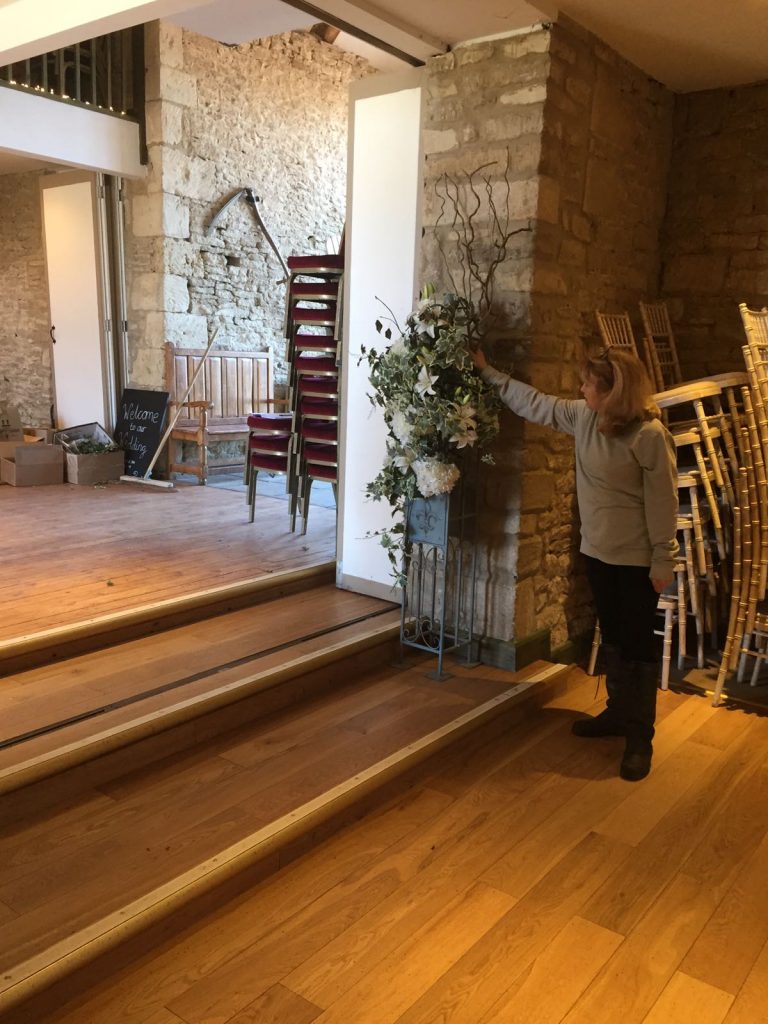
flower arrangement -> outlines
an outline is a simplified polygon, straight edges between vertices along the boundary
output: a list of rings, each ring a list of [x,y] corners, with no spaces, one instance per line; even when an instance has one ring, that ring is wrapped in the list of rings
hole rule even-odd
[[[459,479],[461,455],[467,449],[488,447],[499,430],[498,410],[500,406],[496,389],[486,384],[476,372],[467,348],[477,319],[470,301],[451,294],[438,300],[432,287],[427,286],[416,309],[408,315],[403,329],[392,319],[399,336],[386,350],[361,349],[370,366],[371,403],[382,408],[388,433],[386,460],[380,472],[367,487],[367,494],[375,500],[386,499],[396,512],[404,512],[406,502],[418,497],[428,498],[451,492]],[[398,521],[393,527],[378,534],[389,555],[398,582],[403,583],[401,557],[404,545],[404,524]],[[394,331],[378,320],[375,328],[389,342]],[[482,461],[491,462],[493,457],[486,453]]]

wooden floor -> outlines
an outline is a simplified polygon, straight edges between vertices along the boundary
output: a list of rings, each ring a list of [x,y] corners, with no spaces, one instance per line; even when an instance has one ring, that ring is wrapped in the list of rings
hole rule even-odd
[[[511,674],[491,669],[464,671],[440,686],[425,675],[432,662],[417,668],[384,667],[360,680],[350,678],[324,695],[258,721],[248,723],[138,768],[131,750],[109,777],[95,770],[62,800],[57,780],[48,780],[2,798],[0,837],[0,973],[39,955],[53,944],[100,921],[276,822],[487,701],[508,691],[515,681]]]
[[[348,634],[355,623],[374,624],[395,607],[389,603],[326,585],[212,618],[5,677],[0,685],[0,770],[128,720],[152,712],[312,648],[319,648]]]
[[[481,736],[422,772],[417,785],[178,938],[136,960],[132,967],[44,1019],[46,1024],[425,1024],[759,1024],[768,1018],[768,717],[712,706],[704,697],[660,693],[654,772],[642,784],[627,784],[616,776],[621,740],[580,741],[568,731],[575,712],[595,707],[595,681],[574,670],[573,683],[564,696],[493,741]],[[14,853],[0,893],[0,908],[10,915],[19,898],[41,905],[45,894],[30,883],[29,848]],[[252,769],[260,748],[229,744],[219,750],[216,770],[222,794]],[[130,806],[136,788],[130,779],[93,796],[94,814]],[[162,797],[170,808],[212,768],[190,763]],[[383,710],[361,709],[344,727],[365,736]],[[61,817],[62,834],[78,829],[78,812],[69,808]]]
[[[172,491],[116,482],[100,488],[69,485],[22,488],[0,486],[0,566],[0,599],[4,611],[0,621],[0,642],[219,586],[251,580],[283,570],[319,565],[335,559],[335,510],[314,506],[306,536],[289,531],[286,501],[261,495],[257,498],[256,521],[249,525],[243,494],[215,487],[181,486]]]

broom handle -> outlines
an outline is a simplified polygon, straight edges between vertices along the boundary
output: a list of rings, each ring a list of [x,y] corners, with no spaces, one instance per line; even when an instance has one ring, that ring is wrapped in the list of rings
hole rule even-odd
[[[197,379],[216,340],[219,331],[218,327],[212,337],[194,373],[182,400],[176,403],[177,407],[169,425],[163,435],[155,453],[144,475],[144,479],[149,478],[156,462],[157,461],[181,414],[183,408],[189,396],[192,392]]]

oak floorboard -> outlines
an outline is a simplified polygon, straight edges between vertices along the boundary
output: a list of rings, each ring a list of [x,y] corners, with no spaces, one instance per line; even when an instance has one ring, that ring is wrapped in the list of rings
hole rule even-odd
[[[485,741],[460,743],[424,769],[413,788],[151,952],[137,945],[136,961],[32,1024],[147,1024],[159,1013],[156,1024],[208,1022],[252,1024],[278,985],[313,1004],[311,993],[330,1001],[326,1013],[345,1006],[345,1024],[379,1024],[369,1006],[401,1024],[601,1024],[687,1024],[688,1006],[702,1006],[696,1024],[768,1024],[768,943],[753,933],[738,995],[717,986],[716,970],[691,975],[683,964],[721,912],[727,928],[755,931],[746,893],[757,894],[755,912],[767,917],[757,888],[767,839],[765,715],[728,710],[721,737],[712,718],[700,717],[701,698],[674,693],[660,699],[657,770],[676,762],[692,774],[667,770],[663,812],[657,821],[649,811],[635,846],[592,830],[647,784],[630,785],[615,777],[620,741],[575,744],[568,731],[574,714],[567,706],[595,707],[594,682],[576,671],[561,710],[536,709],[505,732],[489,730]],[[429,958],[440,953],[427,931],[441,899],[444,907],[478,883],[505,891],[514,905],[437,977]],[[397,990],[388,1008],[386,993],[397,988],[398,950],[425,967],[406,982],[411,1005],[404,1009]],[[698,775],[681,751],[706,749]],[[510,889],[489,881],[503,859]],[[514,887],[515,852],[521,856],[521,885]],[[352,991],[374,1001],[356,1006]],[[700,962],[716,965],[718,951]],[[535,870],[536,850],[545,870]]]
[[[663,899],[654,904],[625,940],[603,970],[563,1020],[563,1024],[615,1024],[619,1020],[625,1024],[640,1024],[679,967],[687,951],[708,920],[717,902],[713,893],[694,880],[678,873],[665,890]]]
[[[80,711],[101,708],[105,703],[130,698],[166,684],[181,683],[206,671],[218,679],[228,678],[219,667],[243,660],[237,670],[241,675],[258,668],[258,659],[274,648],[299,641],[304,637],[333,630],[354,619],[381,615],[393,607],[386,602],[342,591],[330,584],[220,616],[68,659],[64,664],[49,665],[5,677],[0,688],[0,740],[65,719]]]
[[[723,1024],[734,1000],[733,996],[706,983],[678,971],[674,975],[651,1010],[643,1020],[643,1024]]]
[[[568,922],[530,967],[518,977],[509,992],[504,995],[478,1024],[508,1024],[519,1021],[528,1024],[558,1024],[620,945],[624,937],[575,916]]]
[[[305,961],[284,980],[286,984],[312,1001],[324,1006],[333,1003],[343,991],[356,984],[385,957],[391,954],[445,904],[460,893],[470,882],[481,878],[483,871],[498,857],[500,850],[510,847],[572,792],[586,785],[586,781],[573,777],[554,776],[542,782],[532,782],[528,800],[511,804],[499,795],[459,798],[445,811],[426,834],[428,844],[419,857],[418,834],[410,854],[417,854],[417,870],[408,877],[404,865],[400,864],[401,884],[394,898],[377,905],[341,935]]]
[[[404,1013],[397,1019],[399,1024],[424,1024],[437,1020],[450,1024],[476,1024],[510,988],[516,978],[538,958],[554,937],[579,910],[592,891],[600,885],[630,852],[629,846],[592,833],[581,844],[559,861],[551,871]]]
[[[768,938],[768,836],[766,834],[752,856],[734,878],[733,882],[705,927],[689,951],[680,967],[684,972],[735,996],[739,991]]]
[[[633,857],[628,858],[609,882],[598,890],[582,911],[582,915],[593,922],[618,933],[629,934],[641,918],[661,897],[664,890],[687,857],[704,838],[727,800],[732,787],[737,786],[745,769],[744,760],[734,756],[723,763],[715,760],[691,786],[689,779],[680,780],[681,797],[665,816],[634,849]],[[715,877],[701,881],[715,889],[718,897],[722,894]],[[750,751],[750,736],[747,732],[741,741],[745,750]]]
[[[725,1024],[768,1024],[768,943],[766,943],[752,967],[734,1002],[725,1020]]]
[[[322,1012],[321,1008],[310,1003],[278,983],[229,1020],[228,1024],[312,1024]]]
[[[482,883],[475,883],[464,893],[458,895],[442,907],[401,945],[386,956],[375,969],[350,988],[317,1018],[319,1024],[347,1024],[353,1018],[375,1021],[379,1024],[391,1024],[471,948],[486,935],[511,909],[515,902],[513,898]]]
[[[317,864],[311,855],[289,865],[272,878],[268,891],[260,889],[259,909],[254,913],[252,894],[248,893],[224,906],[218,915],[195,926],[178,939],[166,941],[159,949],[139,955],[138,962],[122,969],[119,974],[67,1008],[55,1024],[81,1024],[86,1013],[89,1024],[145,1024],[150,1013],[172,1001],[215,972],[225,969],[232,959],[271,937],[288,934],[287,922],[295,917],[302,923],[311,918],[317,907],[322,920],[330,907],[338,905],[337,886],[344,892],[356,881],[376,877],[372,867],[415,832],[429,828],[429,822],[447,806],[450,800],[443,794],[421,789],[409,791],[351,826],[333,840],[333,853]],[[242,1010],[278,982],[260,986],[232,1012]]]
[[[195,675],[181,685],[105,711],[87,719],[58,727],[0,751],[0,770],[12,769],[28,760],[46,755],[67,745],[89,740],[121,727],[129,726],[144,716],[168,713],[181,702],[194,701],[207,697],[214,691],[238,687],[245,678],[266,677],[272,672],[281,670],[289,660],[311,659],[328,648],[329,639],[322,635],[308,640],[300,640],[289,648],[272,651],[244,665],[236,665]],[[397,613],[386,612],[371,625],[363,624],[343,625],[334,630],[332,638],[335,645],[353,644],[370,629],[387,629],[395,624]],[[278,712],[285,707],[280,688],[268,688],[259,697],[261,716]],[[357,672],[364,674],[353,655],[349,663],[351,675],[346,682],[353,683]],[[100,695],[94,702],[97,708],[105,706],[105,697]],[[312,699],[312,685],[305,687],[307,699]],[[300,694],[304,682],[299,678],[295,685]],[[364,650],[359,657],[365,663],[366,654]]]
[[[241,494],[214,487],[180,487],[171,493],[119,483],[100,488],[69,486],[27,488],[0,487],[0,513],[4,526],[0,552],[5,570],[0,584],[0,600],[14,611],[0,622],[0,643],[16,637],[228,583],[242,582],[282,570],[326,563],[335,558],[335,510],[315,507],[307,535],[289,533],[286,502],[267,497],[261,499],[257,523],[247,524],[247,508]]]
[[[337,936],[362,921],[360,928],[355,927],[355,935],[372,934],[364,918],[377,920],[378,908],[386,912],[393,894],[418,877],[414,885],[417,892],[427,883],[422,873],[448,871],[448,882],[453,868],[443,866],[459,850],[460,877],[467,879],[498,855],[499,838],[514,836],[516,828],[523,833],[551,810],[552,806],[541,792],[531,792],[528,814],[518,804],[513,806],[502,792],[496,790],[491,794],[454,802],[431,824],[405,840],[362,878],[342,883],[327,901],[311,909],[313,917],[301,915],[289,921],[279,941],[269,938],[248,948],[220,969],[200,980],[173,1008],[182,1016],[198,1013],[196,1020],[218,1020],[217,1014],[234,1013],[248,1000],[270,985],[281,969],[286,971],[312,957],[316,950],[328,948]],[[317,1001],[315,993],[301,992],[312,1001]],[[338,914],[347,914],[347,922],[339,922]],[[388,940],[382,936],[383,949]],[[321,932],[311,937],[313,929]]]
[[[152,888],[185,871],[361,771],[399,749],[448,722],[468,708],[467,698],[413,687],[399,697],[382,702],[367,721],[367,733],[359,732],[359,711],[351,716],[356,728],[348,729],[343,696],[337,702],[337,722],[278,756],[249,769],[209,757],[205,777],[197,764],[182,762],[174,775],[149,782],[131,799],[108,809],[100,830],[93,826],[81,842],[70,842],[68,849],[20,868],[25,858],[17,856],[20,875],[0,880],[0,898],[19,914],[11,932],[0,924],[0,965],[9,966],[8,956],[22,958],[33,955],[42,938],[52,942],[89,923],[93,918],[113,911]],[[35,883],[40,873],[47,879],[45,888]],[[184,792],[194,791],[195,800],[184,799]]]

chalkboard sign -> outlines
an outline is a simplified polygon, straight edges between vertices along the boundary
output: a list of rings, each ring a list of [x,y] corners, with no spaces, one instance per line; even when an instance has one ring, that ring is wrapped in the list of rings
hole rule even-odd
[[[125,475],[144,476],[157,449],[162,433],[169,393],[162,391],[154,391],[135,389],[124,389],[120,402],[115,432],[116,443],[126,451]]]

